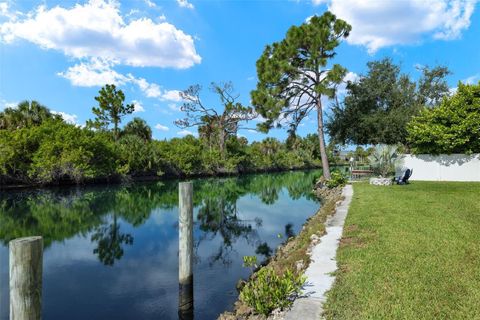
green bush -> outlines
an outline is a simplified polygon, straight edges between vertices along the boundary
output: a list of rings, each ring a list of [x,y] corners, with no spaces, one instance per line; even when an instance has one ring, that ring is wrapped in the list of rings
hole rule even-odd
[[[256,273],[255,278],[247,283],[240,294],[240,299],[249,306],[253,308],[259,314],[267,315],[275,309],[279,308],[283,309],[289,307],[293,302],[294,298],[300,294],[301,288],[305,282],[306,278],[301,274],[297,275],[288,270],[282,275],[277,275],[274,269],[268,266],[262,268]]]
[[[434,108],[424,108],[420,114],[412,119],[407,127],[408,133],[408,141],[413,153],[440,154],[464,153],[468,154],[480,152],[480,83],[475,85],[468,85],[460,83],[455,94],[443,100],[439,106]]]
[[[108,135],[101,133],[96,133],[87,129],[83,129],[61,122],[47,122],[33,130],[41,132],[41,139],[37,150],[32,150],[31,157],[31,163],[28,172],[30,178],[39,183],[49,183],[65,179],[71,180],[78,183],[88,179],[107,177],[115,174],[116,168],[115,162],[118,156],[113,143]]]
[[[342,172],[338,171],[333,171],[331,174],[331,179],[327,180],[325,183],[327,187],[331,189],[336,187],[343,186],[348,182],[348,179]]]
[[[118,148],[121,166],[118,172],[133,175],[141,175],[146,174],[159,175],[161,172],[162,161],[154,148],[152,143],[146,142],[141,136],[134,134],[126,134],[119,139],[118,144]]]

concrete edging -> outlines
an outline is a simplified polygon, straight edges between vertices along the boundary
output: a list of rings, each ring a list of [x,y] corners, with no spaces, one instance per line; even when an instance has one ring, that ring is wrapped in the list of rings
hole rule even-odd
[[[325,224],[326,230],[326,234],[321,237],[319,243],[312,249],[311,262],[305,272],[307,279],[304,289],[304,297],[298,298],[294,303],[292,307],[285,315],[284,320],[296,320],[300,319],[305,320],[316,320],[320,319],[323,312],[323,304],[326,300],[326,292],[331,289],[335,279],[332,273],[337,270],[336,253],[342,234],[344,224],[353,195],[353,188],[351,184],[345,186],[342,191],[344,199],[337,207],[335,212],[332,216],[328,217]]]

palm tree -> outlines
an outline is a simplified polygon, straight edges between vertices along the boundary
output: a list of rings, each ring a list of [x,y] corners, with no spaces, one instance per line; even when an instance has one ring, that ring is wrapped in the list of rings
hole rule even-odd
[[[152,131],[150,127],[146,122],[146,121],[138,117],[135,117],[132,121],[128,122],[125,126],[122,133],[123,135],[127,135],[130,134],[135,135],[141,138],[145,141],[151,141],[152,139]]]
[[[21,101],[16,107],[11,108],[7,108],[2,112],[0,112],[0,129],[17,129],[40,125],[44,121],[48,119],[61,119],[61,116],[51,113],[49,109],[38,102],[34,100],[30,101]]]

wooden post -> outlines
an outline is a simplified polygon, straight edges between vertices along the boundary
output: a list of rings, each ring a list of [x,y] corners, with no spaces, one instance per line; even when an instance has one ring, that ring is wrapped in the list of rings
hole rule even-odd
[[[9,270],[10,274],[10,320],[36,320],[41,319],[42,273],[43,263],[43,239],[39,236],[22,238],[11,240],[9,244],[10,258]]]
[[[179,319],[193,319],[193,234],[193,187],[192,182],[179,183]]]

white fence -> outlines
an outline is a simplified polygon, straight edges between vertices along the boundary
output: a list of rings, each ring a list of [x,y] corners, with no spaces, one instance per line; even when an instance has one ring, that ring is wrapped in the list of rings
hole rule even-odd
[[[398,161],[396,167],[396,176],[399,176],[401,172],[408,168],[413,169],[413,174],[409,180],[443,181],[480,181],[480,154],[465,155],[465,154],[440,155],[436,156],[423,154],[419,155],[411,155],[407,154],[402,156]]]

